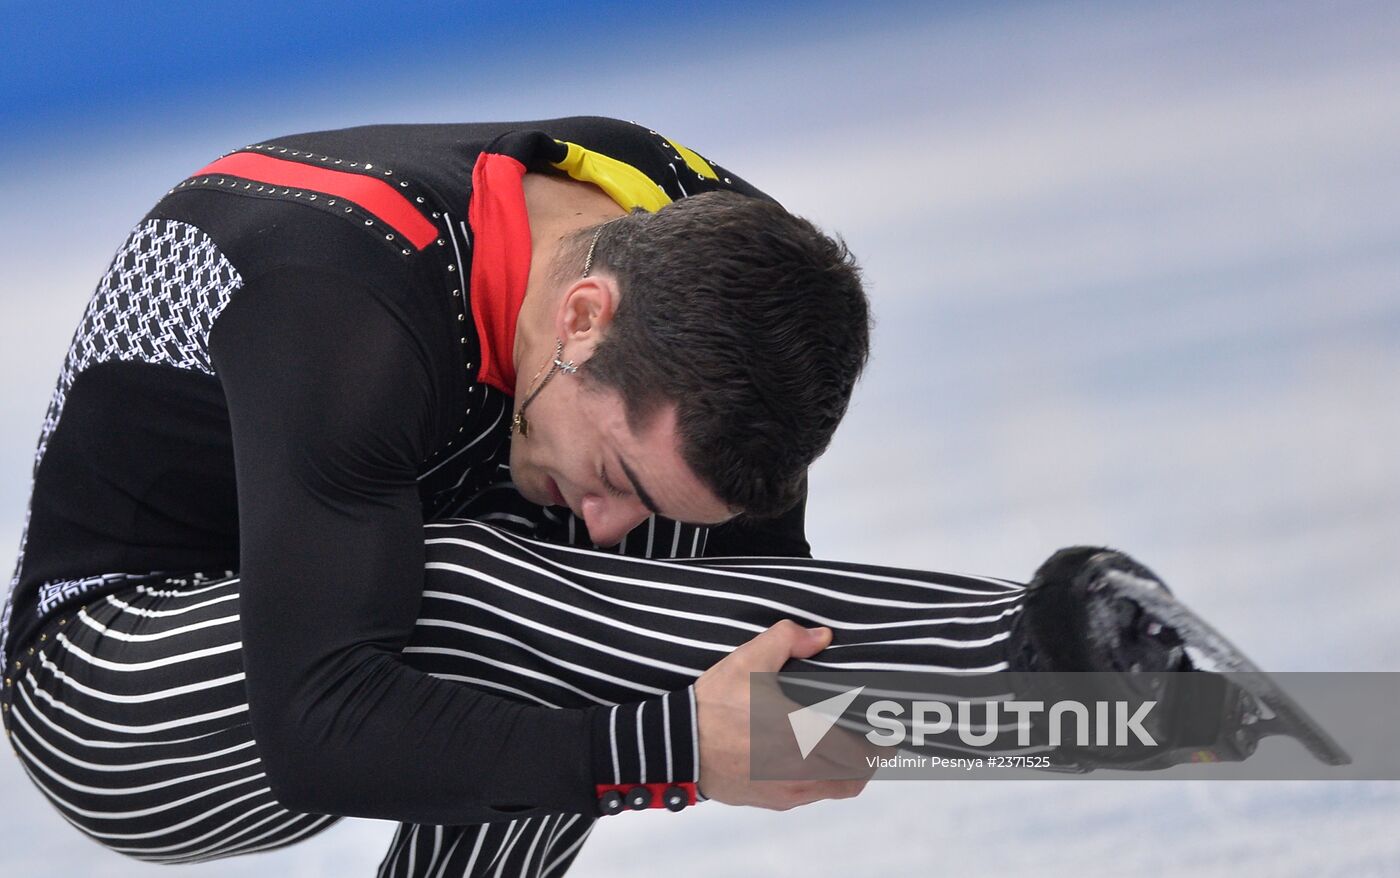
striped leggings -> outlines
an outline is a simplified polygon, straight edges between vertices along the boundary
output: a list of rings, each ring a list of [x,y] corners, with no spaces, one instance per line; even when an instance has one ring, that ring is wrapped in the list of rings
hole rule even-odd
[[[651,561],[530,541],[473,521],[452,521],[426,526],[427,565],[421,615],[404,658],[429,673],[509,697],[560,708],[633,701],[683,688],[724,655],[782,618],[834,628],[834,642],[801,669],[998,670],[1005,667],[1004,645],[1025,590],[1009,581],[799,559],[740,558]],[[155,863],[193,862],[285,846],[328,827],[337,817],[292,812],[277,803],[265,781],[247,722],[239,622],[239,579],[228,575],[140,585],[61,614],[16,654],[21,664],[6,691],[9,738],[30,777],[70,823],[115,851]],[[594,826],[592,816],[561,814],[472,826],[401,825],[377,873],[382,877],[561,876]]]

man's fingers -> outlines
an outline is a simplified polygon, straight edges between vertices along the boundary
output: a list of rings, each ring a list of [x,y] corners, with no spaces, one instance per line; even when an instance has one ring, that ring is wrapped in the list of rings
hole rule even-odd
[[[832,636],[831,629],[824,627],[806,628],[790,620],[781,620],[737,649],[734,654],[742,654],[750,671],[777,671],[791,658],[808,658],[819,652],[830,643]]]
[[[867,782],[864,778],[855,780],[805,781],[785,782],[769,791],[772,798],[759,806],[775,810],[785,810],[829,799],[841,799],[855,797],[862,792]]]
[[[898,752],[895,748],[878,747],[857,732],[838,727],[833,729],[819,744],[808,760],[819,759],[823,765],[828,766],[833,775],[843,777],[867,777],[875,771],[879,758],[891,756]]]
[[[784,663],[788,658],[809,658],[815,655],[830,644],[833,635],[831,629],[826,627],[804,628],[794,623],[790,623],[800,634],[794,635],[795,641],[790,644],[788,655],[783,658]]]
[[[859,795],[864,789],[868,781],[864,779],[851,779],[851,780],[829,781],[823,791],[822,799],[835,799],[852,798]]]

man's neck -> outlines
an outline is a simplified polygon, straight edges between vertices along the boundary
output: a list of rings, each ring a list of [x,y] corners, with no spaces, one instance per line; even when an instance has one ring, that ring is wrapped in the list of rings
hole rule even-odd
[[[598,187],[565,177],[528,172],[522,180],[531,234],[531,262],[525,296],[517,323],[512,355],[517,375],[529,375],[552,353],[554,341],[556,266],[562,243],[575,232],[625,214],[624,210]],[[583,267],[580,262],[576,271],[581,276]]]

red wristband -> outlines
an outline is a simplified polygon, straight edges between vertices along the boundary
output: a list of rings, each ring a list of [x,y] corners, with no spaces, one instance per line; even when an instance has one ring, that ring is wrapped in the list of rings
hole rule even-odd
[[[697,802],[697,788],[694,782],[673,783],[619,784],[598,784],[595,788],[600,813],[604,815],[616,814],[624,810],[643,810],[651,808],[665,808],[672,811],[678,811]]]

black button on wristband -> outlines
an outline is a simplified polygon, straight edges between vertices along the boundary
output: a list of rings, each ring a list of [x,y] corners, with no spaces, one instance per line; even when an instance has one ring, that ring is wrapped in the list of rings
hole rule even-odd
[[[612,790],[604,793],[598,797],[599,808],[602,814],[607,815],[612,815],[622,812],[624,805],[624,800],[622,794],[616,790]]]
[[[637,784],[600,784],[596,786],[598,813],[605,816],[619,813],[624,810],[637,811],[664,808],[673,812],[678,812],[699,800],[695,784],[688,782],[660,782]]]
[[[679,787],[673,786],[667,788],[663,794],[663,801],[667,809],[673,812],[679,812],[688,805],[689,797],[686,791]]]

